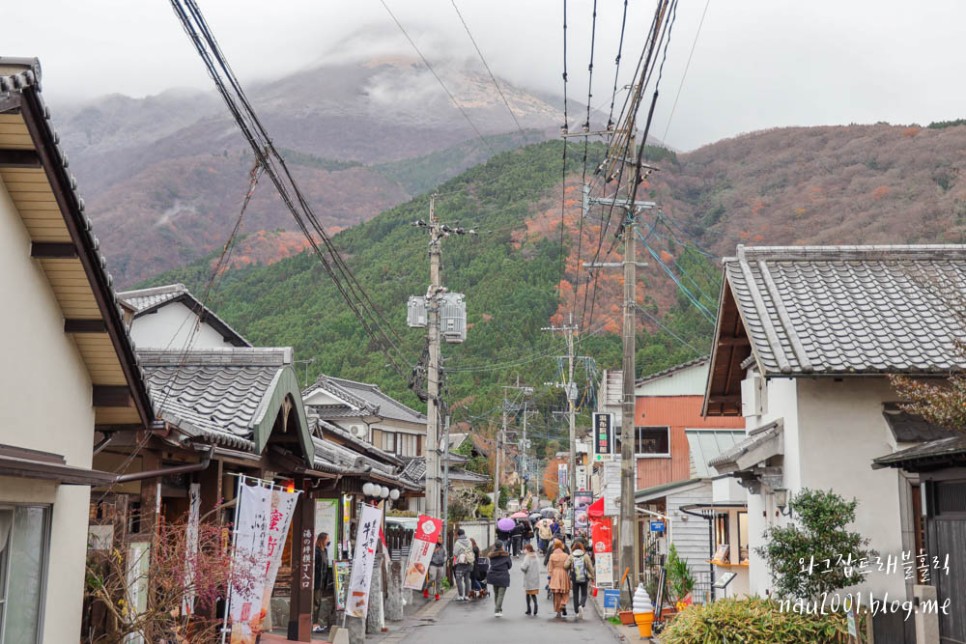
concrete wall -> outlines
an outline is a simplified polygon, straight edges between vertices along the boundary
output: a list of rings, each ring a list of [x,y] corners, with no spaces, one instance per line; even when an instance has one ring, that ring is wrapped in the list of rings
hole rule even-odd
[[[184,349],[197,321],[198,317],[191,309],[178,301],[161,307],[155,312],[135,318],[131,328],[130,333],[136,347],[143,349]],[[221,349],[234,346],[225,340],[221,334],[208,324],[202,324],[192,340],[191,349]]]
[[[94,415],[91,403],[92,387],[85,365],[71,339],[65,334],[63,317],[39,263],[29,258],[30,240],[4,186],[0,181],[0,287],[4,303],[4,312],[0,319],[0,355],[4,356],[4,369],[0,370],[0,443],[61,454],[71,466],[90,467],[92,454]],[[51,504],[51,532],[43,630],[45,643],[77,642],[79,636],[86,546],[89,488],[60,485],[41,481],[0,477],[0,502]]]
[[[903,516],[900,500],[907,482],[895,469],[872,470],[872,459],[895,451],[895,441],[882,415],[882,402],[896,400],[886,378],[800,379],[770,379],[766,385],[766,409],[764,415],[747,417],[749,428],[759,427],[780,418],[784,424],[784,452],[783,479],[790,496],[804,488],[831,490],[847,499],[856,498],[859,502],[856,521],[852,528],[871,540],[870,546],[884,558],[888,555],[898,556],[903,550]],[[749,534],[752,548],[762,544],[762,532],[769,526],[787,523],[790,519],[779,514],[773,494],[748,494]],[[893,597],[905,597],[906,586],[901,570],[892,574],[872,572],[858,589],[873,592],[879,597],[886,591]],[[770,576],[763,562],[752,553],[750,571],[750,592],[763,595],[771,586]]]
[[[859,501],[854,529],[871,539],[870,547],[878,551],[884,559],[887,555],[899,556],[903,548],[900,503],[900,483],[905,484],[898,470],[891,468],[872,470],[872,459],[896,451],[894,438],[882,414],[882,402],[895,400],[895,395],[886,378],[860,378],[839,380],[803,380],[799,385],[800,445],[802,458],[801,485],[814,489],[831,489],[848,499],[854,497]],[[896,573],[888,574],[876,572],[870,574],[862,586],[879,595],[884,592],[896,597],[905,596],[905,582],[901,569]]]

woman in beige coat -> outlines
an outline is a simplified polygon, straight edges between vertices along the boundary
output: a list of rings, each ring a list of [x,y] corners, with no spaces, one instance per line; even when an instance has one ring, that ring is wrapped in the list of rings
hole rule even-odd
[[[557,618],[561,618],[571,590],[570,577],[566,567],[569,557],[564,551],[563,544],[560,540],[555,540],[553,544],[553,551],[548,561],[548,573],[550,577],[549,587],[553,594],[554,606]]]

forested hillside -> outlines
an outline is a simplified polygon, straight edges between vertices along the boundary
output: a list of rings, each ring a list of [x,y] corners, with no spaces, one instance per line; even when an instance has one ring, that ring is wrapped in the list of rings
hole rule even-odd
[[[612,332],[620,320],[619,270],[600,277],[591,314],[594,289],[585,272],[579,300],[574,307],[574,291],[566,277],[577,262],[576,225],[560,239],[562,143],[550,142],[502,154],[439,187],[436,210],[440,220],[478,230],[478,235],[446,238],[443,243],[443,281],[450,290],[466,294],[469,328],[466,344],[444,346],[446,383],[455,421],[489,416],[502,393],[501,386],[516,381],[534,385],[560,380],[557,356],[566,354],[562,337],[540,330],[575,308],[584,323],[578,347],[579,355],[592,357],[599,368],[620,368],[620,341]],[[256,344],[295,346],[298,359],[315,359],[308,367],[309,378],[322,373],[380,384],[388,392],[420,407],[404,381],[386,366],[387,359],[370,341],[336,292],[314,254],[304,253],[269,266],[253,265],[220,275],[208,304]],[[406,302],[409,295],[424,294],[428,283],[428,234],[410,223],[428,217],[429,199],[424,195],[337,235],[335,240],[355,273],[401,337],[401,345],[415,364],[424,346],[424,330],[406,328]],[[641,292],[641,304],[660,317],[672,335],[650,322],[639,351],[642,370],[655,371],[704,353],[711,324],[684,299],[679,299],[663,284],[652,292]],[[162,276],[152,283],[182,281],[200,295],[211,275],[210,260]],[[680,258],[716,297],[716,271],[708,260],[679,246]],[[564,406],[559,390],[540,394],[548,423],[550,406]],[[576,191],[581,168],[575,155],[571,157],[568,193]],[[581,213],[580,200],[568,200],[564,219],[572,223]],[[600,232],[590,223],[583,230],[590,245]],[[590,374],[581,361],[578,380],[586,383]],[[593,392],[584,387],[582,401],[589,404]],[[658,272],[651,271],[646,279],[659,281]],[[602,147],[591,150],[599,157]]]

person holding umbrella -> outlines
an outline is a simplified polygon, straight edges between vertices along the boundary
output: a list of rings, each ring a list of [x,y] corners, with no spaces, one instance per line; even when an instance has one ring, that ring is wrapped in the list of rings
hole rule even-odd
[[[496,539],[508,545],[510,541],[511,532],[516,525],[514,519],[507,517],[505,517],[498,520],[496,526]]]

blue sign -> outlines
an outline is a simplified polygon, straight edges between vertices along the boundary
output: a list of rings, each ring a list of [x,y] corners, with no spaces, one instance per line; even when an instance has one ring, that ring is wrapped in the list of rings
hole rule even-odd
[[[665,530],[665,526],[664,522],[659,520],[655,520],[650,522],[650,532],[663,533]]]
[[[616,611],[619,607],[620,597],[620,589],[604,589],[604,610],[612,610]]]

